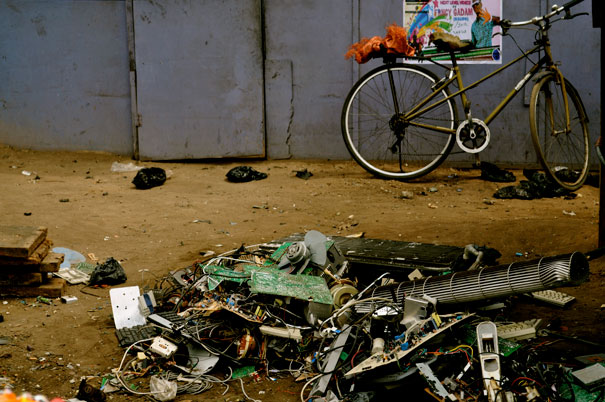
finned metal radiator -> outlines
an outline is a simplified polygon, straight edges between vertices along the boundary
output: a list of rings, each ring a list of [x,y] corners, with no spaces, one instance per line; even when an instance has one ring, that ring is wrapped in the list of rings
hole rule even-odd
[[[420,296],[425,295],[437,299],[438,304],[452,304],[469,302],[549,289],[564,286],[575,286],[587,281],[589,273],[589,264],[585,256],[580,251],[569,254],[555,256],[491,267],[470,271],[457,272],[448,275],[434,276],[413,281],[397,283],[378,287],[367,297],[381,297],[391,299],[397,303],[402,303],[406,296]],[[371,302],[356,305],[356,311],[361,313],[370,311],[373,307]]]

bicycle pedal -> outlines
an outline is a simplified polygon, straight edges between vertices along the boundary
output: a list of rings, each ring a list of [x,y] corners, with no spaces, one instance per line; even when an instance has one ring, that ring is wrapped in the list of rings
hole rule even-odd
[[[499,338],[514,340],[521,340],[533,338],[536,336],[536,332],[542,322],[542,319],[532,319],[526,321],[510,323],[511,324],[497,324],[497,333]]]
[[[543,291],[532,292],[530,295],[531,297],[557,306],[564,307],[573,302],[576,298],[572,296],[565,293],[552,290],[545,290]]]

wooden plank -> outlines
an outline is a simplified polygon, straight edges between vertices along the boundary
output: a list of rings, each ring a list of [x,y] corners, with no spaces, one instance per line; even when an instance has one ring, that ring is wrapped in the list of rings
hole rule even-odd
[[[32,297],[41,296],[54,298],[59,297],[64,295],[66,290],[66,282],[64,279],[56,278],[51,278],[48,282],[38,287],[17,286],[9,287],[0,287],[0,295],[16,297]]]
[[[0,274],[0,286],[6,286],[10,287],[15,286],[37,286],[42,284],[42,273],[36,272],[32,273],[6,273]]]
[[[20,258],[28,258],[34,251],[44,240],[47,234],[47,228],[43,227],[17,226],[0,226],[0,255],[4,256]]]
[[[47,238],[26,258],[19,258],[3,256],[0,256],[0,266],[9,266],[40,265],[49,253],[53,244],[51,240]],[[29,271],[34,270],[32,269],[28,269]]]
[[[59,271],[61,263],[63,263],[64,259],[64,254],[51,252],[44,259],[41,263],[40,267],[40,271],[44,273],[55,272]]]

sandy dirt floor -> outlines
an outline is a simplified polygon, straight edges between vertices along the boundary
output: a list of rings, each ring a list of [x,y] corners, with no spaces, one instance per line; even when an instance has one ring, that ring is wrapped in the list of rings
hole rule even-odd
[[[0,146],[0,225],[46,226],[54,246],[71,248],[85,255],[94,254],[101,262],[110,257],[121,261],[129,278],[125,286],[144,285],[174,269],[188,266],[209,250],[218,253],[314,229],[328,235],[346,235],[363,232],[364,237],[459,246],[474,244],[491,247],[501,252],[500,263],[578,251],[587,252],[597,248],[599,191],[590,185],[580,189],[574,199],[502,200],[492,198],[495,191],[504,185],[479,179],[480,171],[441,168],[423,179],[408,183],[375,179],[351,161],[317,161],[295,160],[201,163],[143,162],[138,165],[162,167],[172,175],[163,186],[138,191],[131,182],[135,174],[111,172],[112,162],[131,163],[127,157],[89,152],[37,152]],[[5,318],[0,324],[0,335],[11,340],[0,347],[0,375],[16,389],[67,398],[75,396],[81,376],[103,375],[118,366],[123,353],[116,340],[108,289],[89,289],[81,293],[82,285],[68,286],[68,293],[79,298],[75,304],[38,304],[34,298],[0,297],[0,312]],[[515,299],[513,308],[519,320],[540,317],[549,320],[559,317],[566,334],[595,342],[603,342],[604,314],[602,310],[605,257],[591,262],[590,281],[578,287],[561,289],[578,300],[565,309],[537,305],[525,299]],[[302,385],[285,378],[278,381],[246,382],[246,392],[253,398],[269,401],[296,401]],[[226,181],[225,175],[230,168],[245,164],[269,175],[265,180],[237,184]],[[221,388],[196,397],[179,396],[177,400],[245,400],[236,382],[223,397]],[[295,171],[305,169],[314,174],[308,181],[295,177]],[[117,394],[111,400],[132,400],[138,397]],[[415,193],[411,200],[400,197],[403,190]],[[518,180],[523,178],[521,171],[513,170]],[[22,171],[34,172],[29,177]]]

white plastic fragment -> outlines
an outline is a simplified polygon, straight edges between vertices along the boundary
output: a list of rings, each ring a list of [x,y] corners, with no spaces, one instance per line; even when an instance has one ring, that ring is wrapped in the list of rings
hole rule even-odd
[[[162,401],[171,401],[176,397],[177,393],[177,383],[167,380],[161,378],[157,376],[152,376],[150,379],[150,389],[155,399]]]

